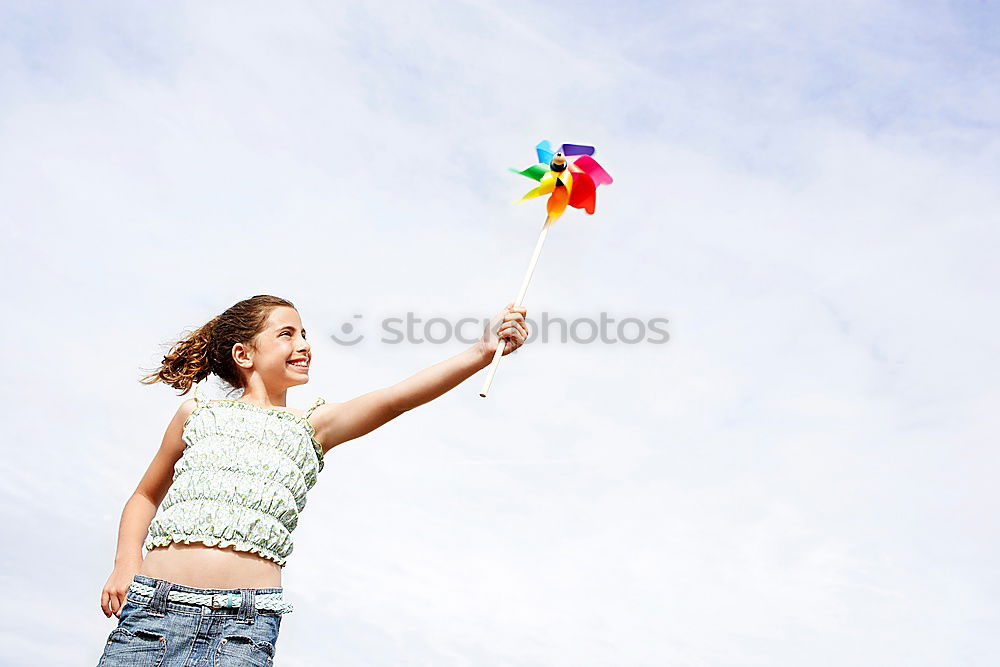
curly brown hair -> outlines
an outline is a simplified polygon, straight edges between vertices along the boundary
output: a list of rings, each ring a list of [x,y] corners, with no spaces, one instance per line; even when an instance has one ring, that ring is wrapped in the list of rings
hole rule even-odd
[[[252,347],[255,336],[263,329],[271,312],[275,307],[284,306],[295,308],[293,303],[283,298],[267,295],[258,295],[238,302],[196,330],[186,332],[183,338],[173,344],[164,358],[160,367],[139,380],[145,384],[164,383],[180,391],[182,396],[195,384],[213,373],[235,388],[245,388],[243,377],[232,356],[233,346],[238,342]]]

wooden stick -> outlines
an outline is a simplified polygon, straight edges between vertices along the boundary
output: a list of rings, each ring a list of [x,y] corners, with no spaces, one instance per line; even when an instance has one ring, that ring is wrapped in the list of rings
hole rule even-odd
[[[537,241],[526,273],[520,289],[512,307],[519,308],[526,292],[547,234],[550,227],[550,220],[547,216]],[[500,339],[485,380],[480,392],[480,397],[486,397],[506,346],[506,340]]]

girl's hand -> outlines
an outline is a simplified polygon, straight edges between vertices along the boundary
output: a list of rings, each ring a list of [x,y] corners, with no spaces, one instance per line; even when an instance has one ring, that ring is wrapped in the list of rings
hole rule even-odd
[[[524,344],[529,334],[525,324],[526,308],[513,309],[513,302],[509,302],[504,309],[494,316],[477,345],[484,358],[491,360],[502,339],[504,344],[503,356],[512,352]]]
[[[114,569],[102,591],[101,606],[106,617],[110,618],[112,614],[120,618],[120,611],[126,600],[126,595],[134,576],[140,568],[141,562],[133,565],[118,565]]]

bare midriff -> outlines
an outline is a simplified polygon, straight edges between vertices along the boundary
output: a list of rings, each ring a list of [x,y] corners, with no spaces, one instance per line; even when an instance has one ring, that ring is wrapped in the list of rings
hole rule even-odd
[[[137,573],[191,587],[228,589],[243,588],[281,588],[281,567],[275,562],[251,552],[236,551],[230,547],[207,546],[202,543],[172,543],[149,550]]]

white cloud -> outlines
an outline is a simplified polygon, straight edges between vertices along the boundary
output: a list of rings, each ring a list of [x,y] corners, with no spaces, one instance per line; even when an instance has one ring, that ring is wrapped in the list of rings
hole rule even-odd
[[[0,634],[14,665],[95,661],[113,622],[98,615],[98,597],[112,563],[119,511],[149,463],[178,398],[134,381],[173,337],[248,295],[271,292],[295,300],[314,339],[317,371],[291,403],[343,399],[395,382],[462,349],[460,345],[382,346],[373,334],[384,316],[489,316],[514,296],[541,223],[541,203],[512,204],[530,185],[505,169],[529,165],[537,140],[592,142],[616,182],[599,193],[597,216],[568,213],[550,233],[525,303],[531,316],[669,318],[666,345],[585,345],[534,342],[503,362],[488,400],[477,397],[482,375],[370,435],[334,450],[309,501],[283,583],[297,611],[283,621],[278,655],[283,664],[399,665],[694,665],[993,664],[997,539],[989,523],[997,506],[995,300],[997,101],[989,80],[998,54],[975,25],[996,20],[979,7],[882,3],[677,6],[509,3],[203,5],[141,10],[109,3],[79,8],[6,8],[0,40],[0,210],[8,316],[3,330],[5,469],[0,511],[18,546],[5,552],[3,588],[16,600]],[[324,338],[356,314],[369,339],[350,349]],[[67,632],[58,645],[43,640],[43,619]]]

